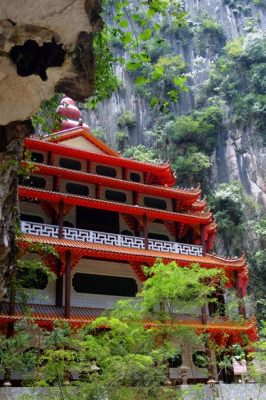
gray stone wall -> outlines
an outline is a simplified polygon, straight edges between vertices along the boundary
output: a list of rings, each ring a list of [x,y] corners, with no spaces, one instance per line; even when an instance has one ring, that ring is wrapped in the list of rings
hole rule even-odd
[[[215,396],[207,385],[200,387],[192,385],[179,388],[184,394],[184,400],[257,400],[266,400],[266,385],[252,384],[220,384],[216,386],[217,391],[217,395]],[[0,390],[0,400],[32,400],[39,399],[37,400],[51,399],[55,400],[60,398],[59,392],[55,388],[49,389],[42,389],[16,388],[2,388]]]

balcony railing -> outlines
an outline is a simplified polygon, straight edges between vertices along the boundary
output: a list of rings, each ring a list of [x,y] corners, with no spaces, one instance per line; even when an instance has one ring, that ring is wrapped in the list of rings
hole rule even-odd
[[[109,245],[140,249],[145,249],[145,238],[130,236],[86,230],[74,228],[64,227],[63,232],[64,239]],[[199,256],[203,256],[203,247],[201,246],[156,240],[152,239],[148,239],[148,249],[160,252],[167,252],[185,255]],[[49,237],[58,238],[59,231],[59,227],[55,225],[52,225],[21,221],[21,229],[23,233]]]

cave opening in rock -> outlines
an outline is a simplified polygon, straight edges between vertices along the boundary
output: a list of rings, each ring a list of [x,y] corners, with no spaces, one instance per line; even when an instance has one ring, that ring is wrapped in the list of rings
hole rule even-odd
[[[57,44],[54,40],[50,42],[45,42],[41,47],[37,42],[33,40],[28,40],[22,45],[17,45],[13,46],[9,54],[11,60],[15,63],[17,67],[17,71],[18,75],[24,77],[32,75],[39,75],[42,80],[45,81],[48,79],[46,69],[50,67],[58,67],[62,65],[65,59],[65,52],[61,44]]]

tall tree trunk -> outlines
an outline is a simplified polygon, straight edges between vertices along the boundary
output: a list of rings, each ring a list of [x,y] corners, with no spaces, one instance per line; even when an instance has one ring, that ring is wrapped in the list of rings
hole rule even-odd
[[[6,293],[6,283],[8,278],[12,273],[16,260],[16,246],[15,242],[16,228],[18,217],[17,178],[17,173],[23,153],[23,142],[25,137],[33,133],[33,128],[30,120],[24,121],[16,121],[4,126],[0,126],[0,301]]]

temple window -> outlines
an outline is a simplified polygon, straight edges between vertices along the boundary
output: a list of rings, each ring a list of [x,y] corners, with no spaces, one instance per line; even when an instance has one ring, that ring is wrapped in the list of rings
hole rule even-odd
[[[21,214],[20,217],[21,220],[23,221],[37,223],[44,223],[44,219],[40,216],[34,215],[25,214]]]
[[[103,176],[114,177],[116,177],[117,173],[116,169],[108,166],[101,165],[97,165],[96,168],[96,173]]]
[[[133,236],[133,233],[131,231],[127,230],[122,230],[121,233],[121,235],[132,236]]]
[[[199,368],[207,368],[209,363],[208,362],[208,358],[206,352],[202,351],[197,351],[193,353],[192,358],[194,365]]]
[[[144,198],[144,205],[147,207],[155,208],[160,209],[166,210],[167,208],[167,204],[165,200],[159,198],[145,197]]]
[[[127,201],[127,197],[125,193],[119,191],[107,190],[105,192],[105,198],[108,200],[119,202],[121,202],[125,203]]]
[[[168,362],[169,368],[177,368],[181,366],[182,364],[182,358],[181,354],[176,354],[176,355],[168,359]]]
[[[131,172],[130,175],[130,180],[134,182],[141,182],[141,178],[140,174],[133,172]]]
[[[88,196],[89,194],[89,190],[88,186],[78,184],[69,182],[66,185],[66,191],[69,193],[84,196]]]
[[[46,179],[35,175],[34,176],[30,176],[27,180],[24,176],[24,178],[22,178],[22,182],[21,182],[23,185],[37,188],[41,188],[41,189],[46,187]]]
[[[32,152],[31,155],[31,159],[33,162],[42,163],[44,162],[44,155],[41,153],[36,152]]]
[[[59,162],[60,167],[73,170],[81,170],[81,162],[77,160],[66,158],[61,158],[60,157]]]
[[[163,234],[155,233],[150,232],[149,234],[148,232],[148,237],[151,239],[159,240],[164,241],[168,241],[170,240],[168,236]]]
[[[131,297],[135,297],[138,289],[136,282],[133,278],[119,277],[100,275],[89,274],[81,273],[75,273],[73,279],[73,287],[76,292],[81,293],[95,294],[116,296]]]
[[[74,226],[72,222],[68,221],[64,221],[63,224],[64,227],[67,227],[74,228]]]

